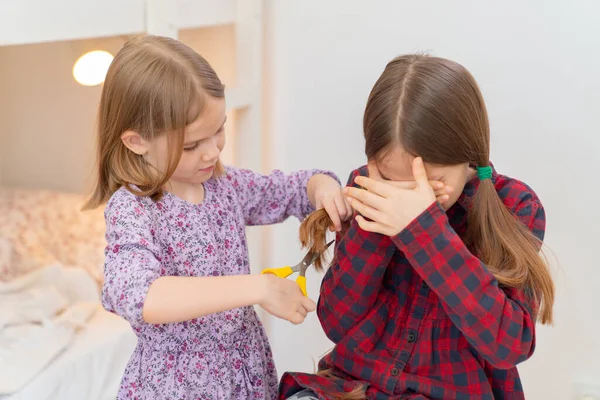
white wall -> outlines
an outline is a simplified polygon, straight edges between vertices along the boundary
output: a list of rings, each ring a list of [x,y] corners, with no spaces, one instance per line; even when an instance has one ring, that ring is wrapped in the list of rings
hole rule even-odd
[[[600,149],[597,119],[600,107],[600,4],[595,1],[538,1],[524,2],[432,1],[428,2],[385,0],[307,0],[294,2],[267,0],[266,58],[268,109],[266,125],[271,135],[272,167],[288,170],[310,167],[324,167],[334,170],[345,180],[350,170],[364,163],[361,118],[369,90],[389,60],[400,53],[422,51],[457,60],[471,70],[480,84],[488,105],[493,134],[493,159],[500,172],[525,180],[538,192],[547,209],[548,219],[547,245],[560,262],[556,275],[558,286],[555,328],[539,328],[536,356],[521,367],[527,398],[532,400],[573,398],[573,381],[590,378],[600,385],[600,290],[600,264],[594,248],[600,235],[600,212],[595,204],[600,195],[596,180]],[[314,315],[299,328],[280,321],[270,321],[270,334],[279,371],[292,370],[313,371],[311,356],[316,360],[330,347]],[[273,229],[270,262],[275,266],[295,262],[301,254],[296,240],[298,223],[293,221]],[[320,277],[309,276],[309,292],[316,299]]]
[[[2,95],[7,106],[0,108],[0,168],[2,172],[1,183],[6,186],[37,187],[78,192],[83,191],[85,181],[90,174],[94,158],[94,126],[101,87],[82,87],[74,81],[71,71],[74,63],[81,54],[97,47],[113,52],[120,48],[122,41],[117,38],[91,41],[63,42],[5,47],[0,48],[0,84]]]

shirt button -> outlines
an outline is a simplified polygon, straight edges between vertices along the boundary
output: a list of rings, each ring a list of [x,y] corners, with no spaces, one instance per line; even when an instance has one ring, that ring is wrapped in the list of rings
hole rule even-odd
[[[397,368],[392,368],[391,371],[390,370],[392,376],[397,376],[399,373],[399,369]]]
[[[416,335],[413,333],[409,333],[408,337],[408,341],[411,343],[415,341],[416,339]]]

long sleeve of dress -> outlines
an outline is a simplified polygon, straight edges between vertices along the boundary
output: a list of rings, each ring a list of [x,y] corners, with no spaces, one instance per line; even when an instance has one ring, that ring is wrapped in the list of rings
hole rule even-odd
[[[142,316],[143,305],[150,286],[161,274],[160,250],[155,242],[152,218],[141,200],[134,195],[125,191],[118,191],[109,202],[105,210],[107,246],[105,252],[104,282],[102,292],[102,304],[106,310],[113,312],[127,320],[135,329],[145,323]]]
[[[302,219],[312,212],[314,208],[309,201],[306,188],[310,178],[317,174],[326,174],[339,181],[334,174],[320,170],[298,171],[288,174],[277,170],[268,175],[263,175],[244,169],[228,168],[226,179],[230,180],[243,210],[246,225],[264,225],[282,222],[290,216]]]

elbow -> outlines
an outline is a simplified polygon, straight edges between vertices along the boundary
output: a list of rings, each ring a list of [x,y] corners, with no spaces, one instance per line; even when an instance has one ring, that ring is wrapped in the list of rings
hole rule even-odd
[[[317,304],[317,310],[316,310],[319,321],[324,332],[327,337],[331,340],[330,333],[332,329],[332,325],[331,321],[332,317],[331,313],[327,306],[323,304],[323,300],[321,296]]]
[[[117,314],[117,313],[114,307],[110,301],[110,300],[102,296],[101,300],[101,304],[105,311],[109,312],[110,313]]]
[[[142,325],[146,322],[146,315],[145,307],[142,308],[140,304],[136,304],[128,300],[126,296],[120,296],[116,297],[108,295],[107,292],[103,291],[101,299],[101,304],[105,310],[119,316],[129,322],[132,327],[138,327]]]
[[[343,338],[347,336],[351,330],[355,327],[359,320],[353,313],[348,310],[342,311],[341,310],[335,311],[331,306],[324,304],[320,301],[317,308],[317,314],[323,330],[328,339],[337,345]]]
[[[515,367],[519,364],[527,360],[530,356],[530,354],[517,354],[508,358],[500,358],[492,356],[484,357],[488,363],[490,365],[496,369],[503,370],[507,370]]]
[[[335,344],[339,343],[345,335],[345,331],[339,330],[338,328],[340,327],[336,327],[329,325],[329,326],[321,322],[321,325],[326,336],[329,340]]]
[[[147,296],[144,300],[141,309],[137,307],[130,309],[130,314],[137,322],[145,324],[158,325],[173,322],[180,322],[175,319],[173,319],[174,313],[169,312],[169,310],[163,308],[161,302],[157,302],[154,296]]]
[[[120,314],[117,311],[116,303],[113,299],[113,296],[110,295],[110,291],[107,289],[109,289],[105,283],[102,288],[101,293],[101,299],[100,297],[102,307],[108,312],[118,315]]]
[[[346,302],[336,301],[339,297],[335,294],[331,294],[328,302],[328,297],[322,292],[317,305],[317,314],[322,327],[327,337],[336,344],[342,340],[364,317],[369,309],[368,307],[363,305],[359,302],[355,302],[349,307]],[[346,299],[351,298],[348,296],[340,296]]]
[[[152,311],[154,310],[149,310],[148,307],[143,306],[141,317],[141,322],[154,325],[156,324],[160,324],[164,323],[157,314]]]
[[[535,349],[535,323],[528,312],[520,314],[513,313],[510,317],[504,318],[500,318],[500,323],[495,325],[495,329],[489,329],[482,332],[470,332],[470,335],[473,339],[472,343],[479,352],[479,353],[492,367],[503,370],[513,368],[530,358],[533,354]],[[516,309],[515,305],[512,306]]]
[[[321,298],[317,306],[317,315],[320,322],[322,328],[327,338],[334,343],[338,343],[346,333],[342,328],[337,317],[335,313],[331,308],[324,304]]]
[[[501,370],[505,370],[513,368],[530,358],[533,354],[535,345],[532,342],[528,345],[524,345],[517,349],[513,350],[508,349],[506,346],[498,345],[487,354],[484,357],[488,364],[497,369]]]

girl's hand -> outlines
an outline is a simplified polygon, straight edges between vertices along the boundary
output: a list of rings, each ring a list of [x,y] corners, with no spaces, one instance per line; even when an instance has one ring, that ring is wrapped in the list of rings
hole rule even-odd
[[[352,216],[353,212],[352,208],[349,203],[345,200],[340,186],[336,180],[327,175],[317,174],[310,178],[307,185],[307,191],[309,199],[314,207],[318,209],[324,208],[330,217],[334,226],[329,230],[341,231],[342,226],[342,222],[348,219]]]
[[[279,318],[284,319],[296,325],[302,323],[308,314],[316,309],[316,303],[303,295],[298,285],[295,281],[288,279],[283,279],[271,274],[260,275],[264,282],[261,299],[259,305],[269,313]]]
[[[429,184],[433,189],[438,203],[443,204],[449,199],[449,195],[455,190],[451,187],[447,186],[443,181],[429,180]],[[384,182],[395,187],[405,189],[415,189],[417,185],[415,181],[388,181],[381,179]],[[377,171],[375,165],[369,169]]]
[[[364,189],[348,187],[344,190],[352,207],[360,214],[356,218],[359,225],[365,231],[378,233],[390,236],[396,236],[433,203],[439,193],[441,200],[447,200],[447,194],[452,190],[448,188],[441,188],[436,182],[436,192],[428,180],[422,159],[418,156],[413,162],[413,174],[416,182],[396,182],[384,181],[380,176],[376,165],[369,164],[369,177],[356,177],[355,182]],[[365,217],[372,221],[367,221]]]

